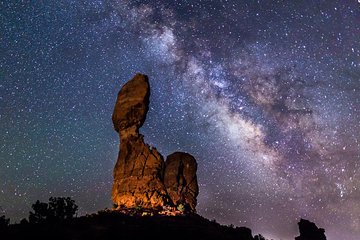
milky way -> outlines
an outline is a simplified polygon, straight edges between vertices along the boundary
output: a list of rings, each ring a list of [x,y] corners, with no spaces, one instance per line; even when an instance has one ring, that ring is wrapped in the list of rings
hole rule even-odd
[[[117,133],[112,129],[111,116],[117,93],[123,84],[138,72],[149,75],[151,87],[150,108],[142,133],[149,144],[155,147],[165,156],[174,151],[186,151],[195,156],[198,162],[198,176],[200,191],[197,207],[199,214],[222,223],[249,227],[255,232],[274,239],[293,239],[298,233],[296,222],[301,218],[309,219],[325,229],[328,239],[359,239],[360,228],[360,4],[357,0],[281,1],[132,1],[118,0],[114,1],[88,1],[2,2],[1,6],[0,105],[1,135],[0,156],[0,211],[14,221],[27,217],[32,203],[39,199],[45,201],[52,196],[71,196],[80,207],[80,214],[91,213],[112,205],[110,198],[112,171],[116,160],[118,145]]]

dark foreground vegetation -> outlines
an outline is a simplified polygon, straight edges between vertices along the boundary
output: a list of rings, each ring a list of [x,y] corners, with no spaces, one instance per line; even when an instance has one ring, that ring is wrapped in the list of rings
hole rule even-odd
[[[215,222],[212,222],[198,215],[180,216],[131,216],[115,211],[104,211],[93,215],[76,218],[58,222],[26,223],[11,225],[3,231],[2,236],[6,239],[226,239],[253,240],[251,230],[247,228],[235,228],[222,226]]]
[[[196,214],[183,212],[176,210],[177,215],[173,216],[165,215],[158,211],[138,208],[130,209],[106,210],[90,215],[80,217],[76,217],[77,206],[74,201],[69,198],[50,198],[48,203],[43,203],[38,201],[32,205],[32,210],[29,215],[29,220],[23,219],[20,223],[9,225],[9,220],[4,216],[0,216],[0,239],[30,239],[39,240],[52,239],[87,240],[110,239],[133,240],[139,239],[174,240],[206,239],[241,240],[265,240],[264,236],[259,235],[253,236],[251,230],[245,227],[224,226],[217,223],[215,220],[211,221]],[[295,240],[326,240],[323,229],[318,229],[314,223],[302,219],[299,223],[300,231],[300,236]]]

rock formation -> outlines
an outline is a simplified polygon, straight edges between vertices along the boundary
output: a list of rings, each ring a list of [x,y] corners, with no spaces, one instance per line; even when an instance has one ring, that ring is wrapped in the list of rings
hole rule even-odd
[[[325,231],[323,228],[318,228],[314,223],[307,220],[301,219],[299,223],[298,222],[299,228],[300,236],[296,237],[295,240],[326,240]]]
[[[148,77],[142,74],[137,74],[133,79],[129,81],[123,86],[118,94],[112,118],[115,130],[119,133],[120,141],[120,149],[117,161],[114,170],[114,182],[112,190],[112,198],[115,204],[120,207],[133,208],[139,206],[145,208],[157,208],[167,206],[175,206],[180,203],[188,205],[191,210],[195,211],[196,199],[198,192],[196,173],[197,166],[196,161],[190,154],[177,152],[168,157],[168,161],[165,165],[162,155],[155,149],[144,143],[143,135],[139,134],[139,129],[144,123],[148,109],[149,103],[150,89]]]
[[[165,168],[164,183],[167,191],[173,203],[178,204],[183,204],[187,206],[192,210],[196,210],[195,209],[197,202],[196,198],[198,194],[198,188],[196,172],[197,168],[197,164],[195,158],[189,154],[180,152],[176,152],[168,156],[165,164]]]
[[[112,118],[115,130],[119,133],[120,139],[120,149],[117,162],[114,169],[114,182],[112,192],[113,201],[119,206],[130,207],[140,206],[145,207],[154,207],[166,205],[168,197],[164,186],[162,182],[162,173],[164,165],[163,158],[155,149],[151,149],[148,145],[144,143],[143,136],[139,134],[139,129],[144,123],[148,109],[150,91],[148,79],[146,75],[137,74],[133,79],[124,85],[118,94]]]

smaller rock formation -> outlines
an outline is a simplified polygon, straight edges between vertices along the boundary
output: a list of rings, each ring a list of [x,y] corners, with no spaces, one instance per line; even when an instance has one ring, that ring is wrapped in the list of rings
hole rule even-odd
[[[196,172],[197,170],[197,165],[196,161],[193,156],[187,153],[179,152],[175,152],[167,157],[165,164],[164,184],[169,195],[172,201],[176,205],[183,204],[191,210],[194,211],[197,203],[198,187]]]
[[[298,222],[300,235],[301,236],[295,237],[295,240],[326,240],[325,231],[323,228],[318,228],[314,223],[307,220],[301,219],[299,223]]]

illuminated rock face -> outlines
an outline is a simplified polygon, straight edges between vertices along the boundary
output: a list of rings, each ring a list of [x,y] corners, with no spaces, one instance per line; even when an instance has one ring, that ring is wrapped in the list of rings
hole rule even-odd
[[[146,75],[138,74],[123,86],[118,94],[112,118],[115,130],[119,133],[120,141],[120,149],[117,161],[114,170],[114,181],[112,191],[112,200],[120,207],[134,208],[140,206],[144,208],[156,208],[166,206],[175,206],[180,203],[189,207],[189,210],[195,211],[198,188],[196,176],[197,161],[189,154],[177,152],[169,156],[165,165],[162,155],[155,149],[144,143],[143,135],[139,134],[139,129],[144,123],[148,109],[150,92],[148,77]]]
[[[145,120],[148,109],[150,92],[150,88],[147,75],[136,74],[134,78],[126,83],[121,89],[118,94],[112,117],[114,127],[117,132],[122,133],[137,131],[143,124]]]
[[[114,170],[114,182],[112,192],[112,199],[118,206],[122,206],[130,208],[140,206],[148,208],[162,206],[166,204],[170,201],[162,181],[162,176],[164,165],[163,157],[153,148],[151,149],[148,145],[144,143],[143,137],[138,130],[144,123],[148,109],[150,92],[148,77],[139,73],[135,77],[124,85],[118,94],[112,118],[115,130],[119,133],[120,139],[120,149],[117,161]]]

